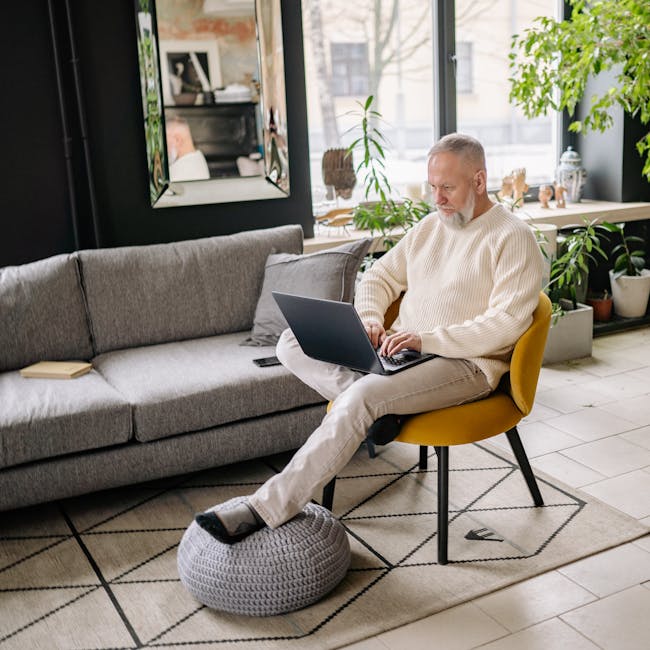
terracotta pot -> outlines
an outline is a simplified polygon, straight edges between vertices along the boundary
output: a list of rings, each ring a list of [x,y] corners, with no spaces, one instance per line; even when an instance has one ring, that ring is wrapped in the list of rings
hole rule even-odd
[[[594,321],[604,322],[605,321],[610,321],[612,313],[613,301],[611,297],[607,298],[589,298],[585,301],[593,308]]]

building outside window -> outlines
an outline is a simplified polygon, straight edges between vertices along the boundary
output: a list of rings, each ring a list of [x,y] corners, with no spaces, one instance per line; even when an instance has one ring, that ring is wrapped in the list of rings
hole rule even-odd
[[[440,115],[439,104],[446,94],[455,93],[455,130],[476,136],[485,145],[490,188],[499,189],[502,178],[514,168],[525,167],[529,185],[551,181],[559,157],[558,122],[556,116],[529,120],[509,103],[509,54],[512,35],[531,25],[536,16],[559,16],[561,2],[557,0],[455,0],[424,1],[419,0],[337,0],[302,0],[312,191],[315,201],[323,195],[321,161],[325,149],[347,146],[356,135],[348,130],[359,122],[352,113],[371,94],[375,96],[375,107],[384,117],[379,126],[388,141],[386,174],[397,195],[413,195],[426,180],[426,153],[436,139],[435,124]],[[455,17],[451,29],[456,62],[455,87],[435,87],[437,65],[433,34],[442,12],[451,6]],[[350,205],[362,200],[362,178],[358,180]]]
[[[367,95],[369,90],[368,43],[330,43],[332,79],[332,92],[334,96],[354,96]]]
[[[469,94],[473,93],[473,64],[472,59],[473,43],[464,41],[458,42],[457,40],[456,45],[456,91],[458,95],[465,94]]]

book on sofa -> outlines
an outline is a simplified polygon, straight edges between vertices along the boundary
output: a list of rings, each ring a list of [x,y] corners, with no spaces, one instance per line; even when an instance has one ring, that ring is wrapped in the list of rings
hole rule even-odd
[[[69,379],[78,377],[90,371],[92,367],[92,363],[75,361],[42,361],[21,369],[20,373],[23,377],[30,378],[50,378]]]

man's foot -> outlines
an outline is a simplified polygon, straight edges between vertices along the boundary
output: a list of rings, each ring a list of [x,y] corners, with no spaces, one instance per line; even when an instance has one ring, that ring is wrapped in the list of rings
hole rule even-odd
[[[264,521],[246,500],[232,507],[224,508],[197,514],[195,518],[196,523],[213,537],[222,543],[233,544],[243,539],[266,525]]]
[[[367,439],[377,445],[384,445],[394,440],[399,434],[405,416],[391,414],[387,414],[376,420],[370,427],[367,434]]]

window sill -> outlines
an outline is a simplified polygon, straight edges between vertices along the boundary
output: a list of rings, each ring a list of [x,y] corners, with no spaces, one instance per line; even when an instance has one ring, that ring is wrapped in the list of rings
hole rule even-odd
[[[515,214],[532,225],[543,224],[555,225],[558,229],[574,225],[581,225],[583,217],[616,223],[621,222],[644,220],[650,220],[650,203],[644,202],[636,202],[624,203],[589,200],[584,200],[579,203],[569,203],[566,208],[555,208],[555,202],[551,200],[549,208],[542,208],[539,203],[527,203],[521,208],[516,210]],[[383,249],[382,236],[373,235],[368,231],[359,231],[350,227],[345,230],[341,228],[332,227],[331,232],[304,239],[304,252],[309,253],[332,248],[344,243],[364,238],[370,238],[374,240],[371,249],[372,253]]]
[[[585,199],[579,203],[567,203],[566,208],[557,208],[554,201],[550,202],[550,208],[542,208],[539,203],[527,203],[521,208],[516,210],[515,214],[525,221],[529,221],[533,224],[542,223],[551,224],[559,228],[575,225],[581,225],[584,216],[590,220],[596,219],[600,222],[607,221],[614,223],[650,219],[650,203],[644,202],[634,202],[624,203],[590,200]]]

